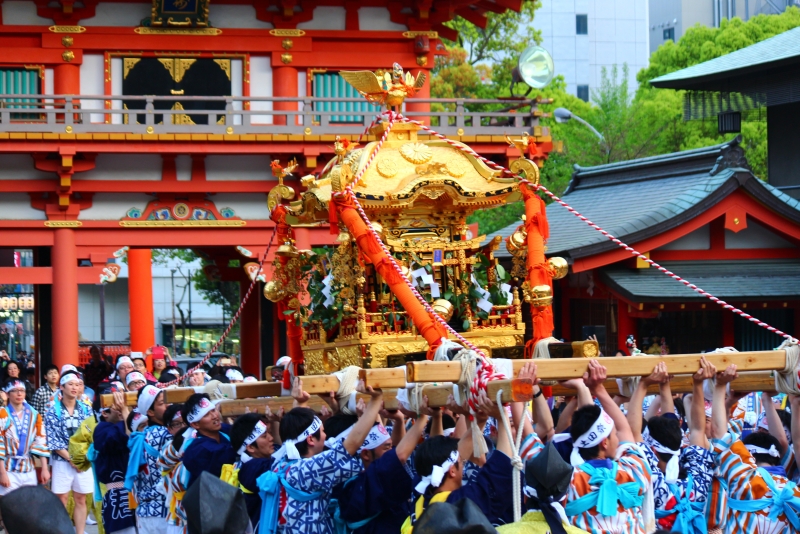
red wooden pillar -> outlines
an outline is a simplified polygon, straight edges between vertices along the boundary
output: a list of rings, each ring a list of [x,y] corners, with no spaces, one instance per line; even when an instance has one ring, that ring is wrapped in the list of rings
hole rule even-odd
[[[73,229],[65,228],[54,230],[54,244],[52,248],[52,267],[53,273],[52,296],[52,332],[53,364],[60,367],[66,364],[78,365],[78,305],[77,254]]]
[[[635,317],[632,317],[629,312],[629,304],[621,300],[618,300],[617,311],[618,309],[618,322],[617,327],[618,345],[618,349],[624,353],[627,352],[626,347],[626,342],[629,335],[633,335],[638,343],[638,325]]]
[[[429,70],[422,70],[426,75],[426,81],[423,87],[419,89],[414,97],[406,100],[406,114],[411,118],[430,126],[431,123],[429,114],[430,112],[430,103],[419,103],[415,101],[417,98],[422,99],[430,99],[430,82],[431,78]],[[422,115],[416,115],[416,113],[422,113]]]
[[[273,70],[273,97],[298,97],[298,71],[295,67],[282,66]],[[273,106],[274,110],[297,110],[297,102],[274,102]],[[278,125],[295,124],[296,121],[288,121],[286,116],[276,116],[274,118],[274,124]]]
[[[240,365],[245,372],[260,377],[262,372],[260,365],[261,360],[260,345],[260,311],[259,298],[260,284],[256,282],[256,286],[242,310],[240,321]],[[240,298],[243,298],[250,286],[250,279],[240,281]]]
[[[723,346],[728,347],[735,347],[735,335],[734,328],[735,330],[734,314],[727,310],[722,310],[723,342]]]
[[[128,286],[128,292],[131,335],[131,351],[143,352],[155,344],[154,333],[153,287],[152,280],[151,262],[152,258],[150,249],[131,249],[128,253],[128,267],[129,271]]]
[[[65,63],[55,66],[54,71],[54,93],[60,95],[80,95],[80,66],[75,64]]]

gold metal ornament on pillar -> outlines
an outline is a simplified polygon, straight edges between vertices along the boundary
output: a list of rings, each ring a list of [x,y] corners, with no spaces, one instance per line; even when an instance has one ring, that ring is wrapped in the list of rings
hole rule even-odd
[[[536,307],[544,307],[552,305],[553,296],[551,287],[547,285],[540,285],[534,287],[531,292],[531,306]]]
[[[548,266],[551,273],[552,278],[555,280],[561,279],[566,277],[568,273],[569,267],[567,260],[561,257],[552,257],[548,259]]]
[[[265,284],[263,292],[265,298],[272,302],[277,302],[283,299],[284,296],[283,292],[275,281],[270,281]]]
[[[445,321],[449,321],[452,317],[454,312],[454,308],[452,303],[447,300],[443,299],[436,299],[432,305],[433,310],[442,317]]]

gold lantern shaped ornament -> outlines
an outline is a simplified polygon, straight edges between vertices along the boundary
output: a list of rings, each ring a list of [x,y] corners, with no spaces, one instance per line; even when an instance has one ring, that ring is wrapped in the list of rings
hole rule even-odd
[[[272,280],[267,282],[264,286],[263,293],[266,299],[274,303],[282,300],[285,296],[285,294],[274,280]]]
[[[569,267],[567,260],[561,257],[552,257],[548,259],[548,270],[550,271],[551,277],[555,280],[562,279],[566,277],[568,273]]]

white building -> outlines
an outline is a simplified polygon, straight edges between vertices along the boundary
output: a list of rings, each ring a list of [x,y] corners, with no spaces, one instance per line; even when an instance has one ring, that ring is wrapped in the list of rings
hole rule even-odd
[[[184,275],[202,268],[199,260],[185,264],[180,264],[173,259],[167,266],[152,265],[155,342],[171,347],[173,283],[173,279],[171,269],[179,266]],[[104,341],[129,341],[131,320],[129,312],[128,293],[128,272],[126,263],[118,262],[121,266],[121,271],[116,282],[104,285],[103,290],[105,330]],[[223,319],[221,306],[209,304],[196,289],[191,289],[191,340],[201,345],[216,341],[217,337],[213,337],[214,332],[222,329]],[[100,301],[101,285],[79,285],[79,329],[81,340],[92,341],[101,341],[101,310]],[[177,269],[174,276],[174,299],[186,313],[189,309],[189,290],[184,291],[186,280]],[[181,339],[181,319],[177,309],[175,313],[176,331],[176,338]],[[225,317],[226,324],[231,317]]]
[[[636,75],[639,70],[647,66],[650,51],[648,24],[648,0],[542,0],[542,7],[536,11],[534,24],[541,32],[543,40],[542,44],[551,54],[554,60],[556,75],[564,75],[568,92],[588,101],[592,90],[598,89],[601,79],[601,69],[618,65],[620,74],[624,63],[629,67],[629,85],[631,92],[637,88]]]

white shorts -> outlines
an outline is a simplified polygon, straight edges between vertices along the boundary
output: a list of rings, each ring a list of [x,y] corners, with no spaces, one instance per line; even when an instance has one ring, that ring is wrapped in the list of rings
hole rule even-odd
[[[162,517],[137,517],[138,529],[138,534],[166,534],[168,525],[167,523],[167,519]]]
[[[91,468],[84,472],[79,472],[66,461],[53,460],[51,470],[51,485],[53,494],[66,494],[71,490],[76,493],[83,494],[90,494],[94,492],[94,476]]]
[[[185,534],[186,532],[186,526],[184,525],[168,525],[167,528],[167,534]]]
[[[136,529],[136,528],[132,526],[127,528],[109,533],[107,534],[137,534]]]
[[[25,486],[34,486],[38,485],[37,475],[35,470],[25,473],[8,472],[8,475],[10,483],[9,487],[0,486],[0,495],[4,495],[18,488]]]

